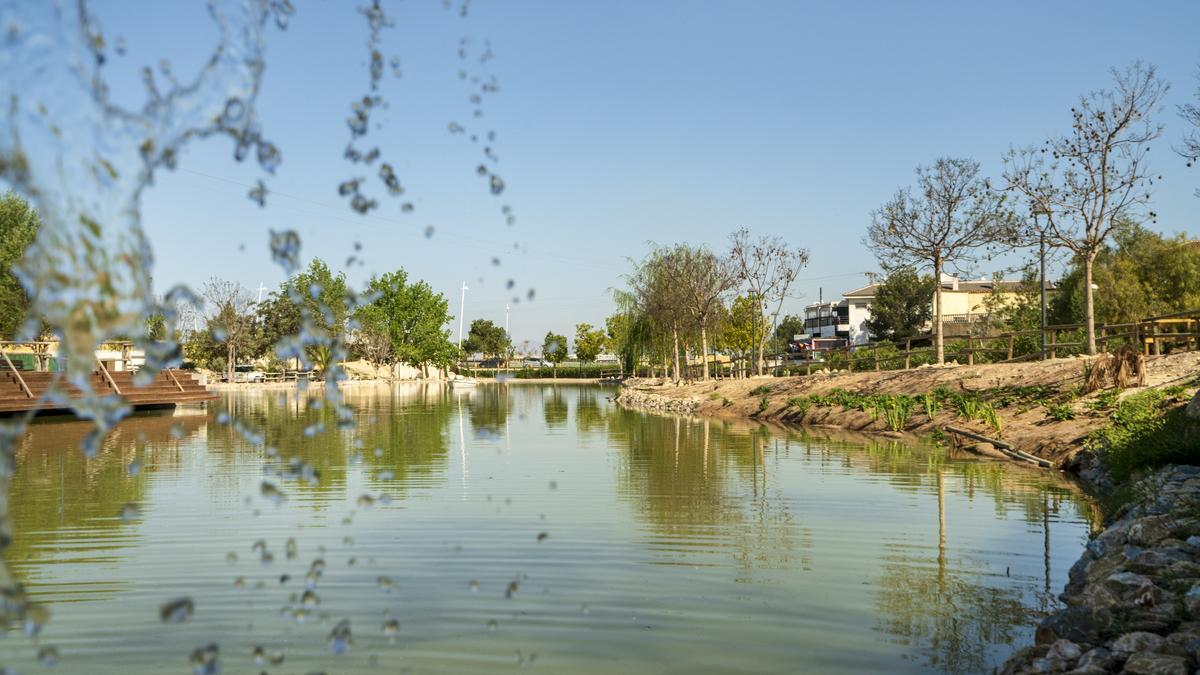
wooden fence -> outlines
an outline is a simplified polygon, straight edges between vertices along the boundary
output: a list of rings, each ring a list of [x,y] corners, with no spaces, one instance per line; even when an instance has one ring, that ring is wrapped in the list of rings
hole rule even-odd
[[[945,359],[973,365],[977,363],[1011,363],[1078,354],[1086,351],[1086,326],[1082,324],[1062,324],[1045,327],[1045,351],[1042,350],[1042,329],[957,337],[945,336]],[[1100,325],[1095,326],[1097,349],[1103,353],[1124,345],[1135,347],[1145,355],[1155,355],[1183,351],[1196,351],[1200,346],[1200,309],[1147,318],[1128,323]],[[820,360],[809,360],[801,364],[782,365],[771,368],[775,374],[794,373],[798,370],[807,373],[827,369],[866,370],[892,370],[907,369],[936,361],[933,337],[928,335],[894,342],[880,342],[822,350]]]

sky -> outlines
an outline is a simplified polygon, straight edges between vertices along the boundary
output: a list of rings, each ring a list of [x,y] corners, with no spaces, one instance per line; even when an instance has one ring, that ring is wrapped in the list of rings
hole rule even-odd
[[[1157,118],[1166,128],[1154,148],[1156,230],[1200,236],[1200,174],[1170,150],[1186,131],[1175,106],[1197,100],[1200,2],[821,3],[780,2],[473,0],[466,18],[437,0],[385,1],[395,24],[382,32],[382,52],[399,57],[402,76],[385,75],[381,92],[389,104],[369,136],[393,162],[407,193],[364,216],[350,210],[336,188],[345,179],[374,174],[343,159],[350,105],[367,91],[366,23],[355,2],[296,0],[288,30],[271,30],[259,108],[264,134],[283,150],[283,163],[272,177],[251,163],[235,163],[231,141],[218,137],[190,143],[174,172],[161,172],[143,200],[143,221],[156,251],[155,283],[161,290],[180,282],[196,286],[212,276],[235,280],[249,289],[276,288],[284,275],[268,256],[268,231],[295,228],[303,238],[303,253],[346,268],[352,285],[401,267],[446,295],[457,317],[462,283],[468,285],[464,317],[508,321],[514,342],[540,341],[548,329],[571,336],[580,321],[599,325],[613,310],[610,293],[651,244],[705,244],[722,253],[733,230],[745,226],[755,235],[780,236],[812,254],[783,310],[799,314],[804,305],[862,285],[879,264],[861,243],[871,212],[912,179],[914,168],[943,156],[974,157],[988,176],[999,177],[1005,151],[1070,131],[1070,109],[1081,94],[1110,86],[1109,69],[1141,60],[1154,65],[1172,88]],[[215,44],[216,31],[201,2],[140,3],[98,0],[92,5],[106,33],[129,46],[106,67],[116,101],[140,102],[139,69],[167,58],[180,80],[196,72]],[[488,131],[506,189],[497,197],[476,172]],[[462,65],[499,83],[474,118],[470,83],[457,77]],[[271,190],[263,209],[245,196],[260,177]],[[452,121],[479,135],[479,144],[447,130]],[[1020,257],[976,267],[979,277]],[[466,35],[469,59],[456,53]],[[495,58],[478,62],[488,44]],[[506,225],[504,205],[516,216]]]

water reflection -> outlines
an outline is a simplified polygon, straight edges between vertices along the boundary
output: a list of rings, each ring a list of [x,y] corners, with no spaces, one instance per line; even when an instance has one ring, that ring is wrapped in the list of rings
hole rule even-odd
[[[340,430],[316,392],[242,391],[221,402],[249,427],[233,427],[219,414],[137,416],[123,423],[90,463],[74,449],[88,425],[59,421],[36,423],[22,443],[11,505],[18,536],[9,553],[15,571],[38,600],[59,606],[47,631],[73,643],[62,667],[78,671],[70,656],[120,648],[126,661],[94,672],[162,672],[199,643],[185,628],[162,634],[157,609],[172,597],[195,597],[205,642],[219,641],[223,659],[264,644],[291,644],[286,661],[298,671],[369,672],[400,668],[487,671],[511,669],[516,649],[552,670],[569,672],[791,670],[802,652],[813,669],[825,671],[986,671],[1049,610],[1088,529],[1092,506],[1074,487],[1051,474],[955,458],[936,448],[818,431],[775,428],[754,423],[654,415],[615,408],[611,390],[581,385],[512,384],[454,391],[431,385],[348,386],[356,424]],[[354,626],[354,645],[344,657],[329,654],[326,638],[343,618]],[[15,638],[0,644],[0,662],[24,665],[33,656]],[[319,558],[319,606],[305,608],[301,584]],[[278,607],[302,608],[312,625],[278,617]],[[287,472],[296,463],[310,468],[320,480],[309,482]],[[272,501],[259,489],[265,478],[288,498]],[[127,523],[118,517],[126,503],[138,506],[141,516]],[[230,658],[230,671],[252,665]]]

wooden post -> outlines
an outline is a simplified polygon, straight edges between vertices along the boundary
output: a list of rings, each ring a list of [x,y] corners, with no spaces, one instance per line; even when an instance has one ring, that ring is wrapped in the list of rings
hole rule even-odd
[[[1053,359],[1056,358],[1056,350],[1055,346],[1056,342],[1056,331],[1051,328],[1048,334],[1048,342],[1047,346],[1049,353],[1049,358]]]
[[[874,360],[875,371],[880,371],[880,362],[879,358],[878,345],[876,345],[872,348]]]
[[[911,337],[906,339],[905,356],[905,363],[904,367],[906,371],[911,368],[911,351],[912,347],[911,344],[912,342]]]
[[[968,335],[966,339],[966,345],[967,357],[968,365],[974,366],[974,348],[972,344],[972,338]]]
[[[1014,344],[1015,336],[1011,332],[1008,336],[1007,355],[1007,360],[1011,361],[1014,357]]]

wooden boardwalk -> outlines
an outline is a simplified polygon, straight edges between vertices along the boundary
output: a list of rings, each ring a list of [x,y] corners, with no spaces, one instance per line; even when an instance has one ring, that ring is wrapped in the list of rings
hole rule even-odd
[[[147,386],[136,386],[132,373],[127,371],[109,371],[102,366],[92,372],[92,386],[97,392],[118,394],[135,409],[168,407],[181,403],[199,403],[218,399],[218,395],[201,385],[187,372],[176,370],[161,371]],[[7,363],[0,362],[0,416],[34,410],[41,412],[70,410],[61,404],[45,401],[43,396],[58,373],[19,370],[9,367]],[[74,386],[62,384],[72,399],[80,394]]]

